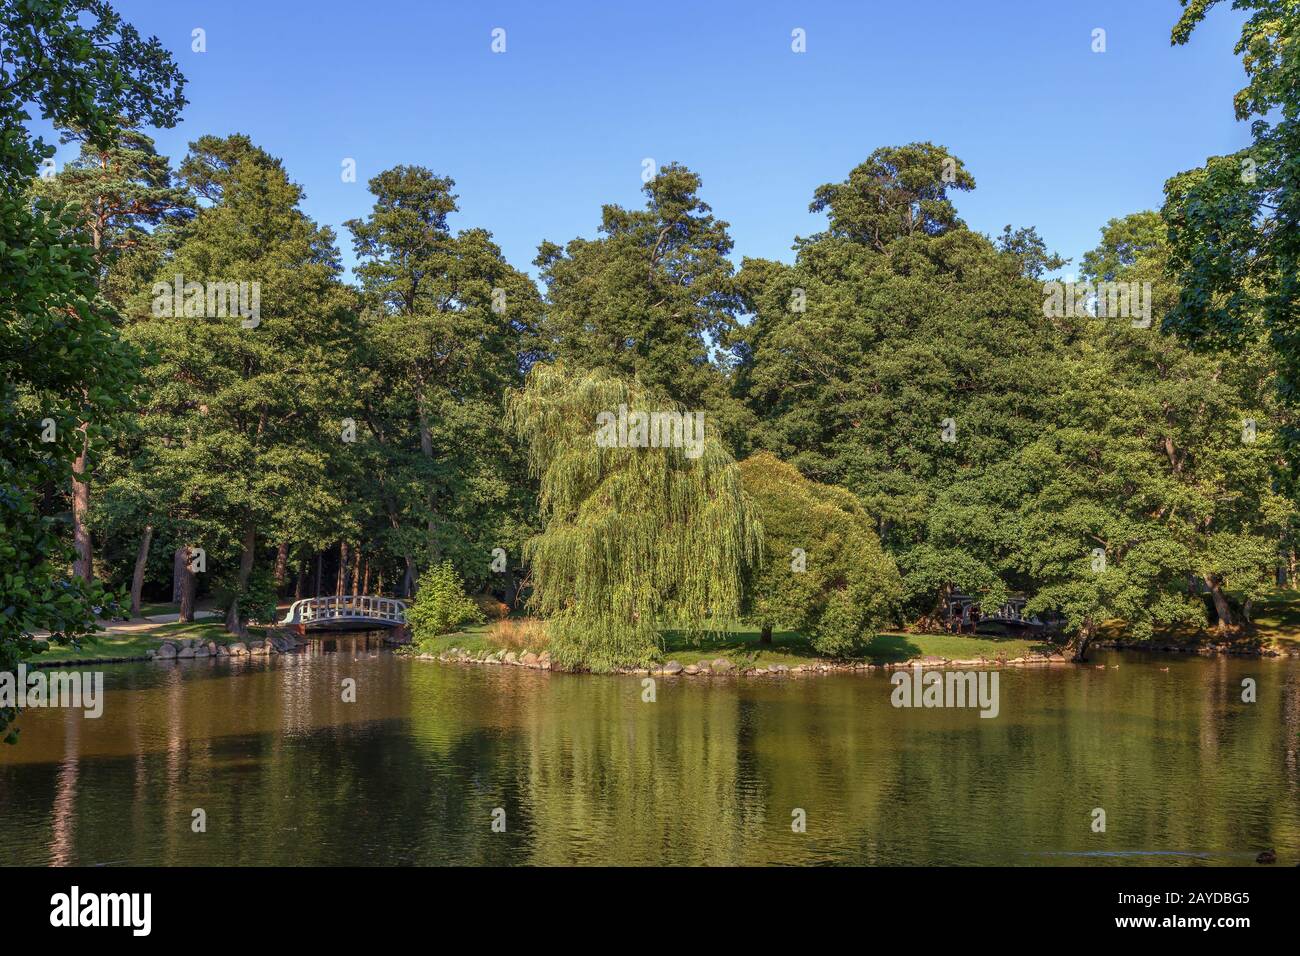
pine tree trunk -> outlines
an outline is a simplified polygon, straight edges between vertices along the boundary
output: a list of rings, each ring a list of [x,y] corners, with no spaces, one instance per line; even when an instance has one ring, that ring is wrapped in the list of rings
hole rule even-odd
[[[771,623],[763,623],[760,638],[761,643],[769,645],[773,643],[773,629]]]
[[[176,600],[179,604],[179,621],[188,623],[194,621],[194,609],[197,583],[194,573],[190,568],[190,550],[187,545],[177,549],[174,568]]]
[[[73,569],[74,575],[89,584],[93,577],[93,547],[87,522],[89,506],[89,487],[86,475],[88,448],[87,426],[84,422],[78,429],[81,433],[81,450],[74,462],[72,471],[73,513],[75,557]]]
[[[403,596],[408,598],[414,596],[416,589],[417,576],[415,570],[415,566],[413,558],[409,555],[404,556],[406,568],[403,586]]]
[[[362,593],[368,594],[370,593],[371,571],[370,557],[366,557],[362,588]]]
[[[305,580],[307,572],[307,565],[305,561],[300,566],[296,579],[294,598],[295,601],[302,599],[305,586]]]
[[[361,563],[362,558],[360,550],[360,545],[358,545],[354,552],[352,570],[351,593],[355,595],[359,594]]]
[[[335,595],[344,595],[344,589],[347,583],[347,572],[349,556],[349,550],[346,541],[341,541],[339,547],[339,564],[336,578]]]
[[[141,609],[141,598],[150,547],[153,534],[153,528],[152,524],[147,524],[142,535],[134,568],[130,594],[130,614],[132,618],[140,617]]]
[[[171,599],[172,603],[180,603],[183,585],[183,573],[186,566],[185,557],[186,549],[181,547],[174,550],[173,569],[173,587]]]
[[[274,579],[277,599],[283,590],[286,578],[287,570],[288,551],[289,547],[288,542],[282,541],[278,547],[275,567],[274,572]]]
[[[238,594],[242,593],[246,589],[251,573],[254,559],[255,531],[250,527],[245,532],[241,554],[240,565],[237,583],[237,594],[233,597],[227,613],[225,624],[227,632],[241,637],[245,635],[244,623],[242,619]]]
[[[422,393],[417,396],[420,438],[422,454],[428,459],[432,461],[434,456],[431,431],[425,406],[424,397]],[[428,556],[430,567],[438,564],[440,557],[440,550],[437,543],[435,518],[436,512],[436,502],[431,488],[428,497],[429,517],[427,522],[428,544]]]

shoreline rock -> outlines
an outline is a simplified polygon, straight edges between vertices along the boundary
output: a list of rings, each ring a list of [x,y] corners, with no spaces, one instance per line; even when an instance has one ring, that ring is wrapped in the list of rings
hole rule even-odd
[[[708,677],[781,677],[880,670],[888,671],[920,665],[929,669],[958,668],[992,668],[1071,663],[1060,655],[1046,655],[1009,659],[949,659],[929,655],[925,657],[906,661],[877,664],[864,661],[824,660],[795,665],[783,664],[737,664],[725,658],[702,660],[685,666],[674,660],[651,666],[625,667],[608,672],[605,676]],[[454,646],[436,653],[402,654],[409,659],[451,664],[502,665],[575,674],[592,674],[589,670],[559,668],[552,665],[548,650],[537,653],[530,650],[519,652],[503,649],[473,652]]]

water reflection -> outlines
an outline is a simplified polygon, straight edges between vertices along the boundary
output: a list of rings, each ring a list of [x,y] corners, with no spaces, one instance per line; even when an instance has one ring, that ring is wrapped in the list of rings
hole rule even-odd
[[[885,674],[777,680],[660,680],[655,704],[643,703],[638,679],[579,677],[500,667],[454,667],[397,659],[375,635],[336,635],[298,654],[269,659],[217,659],[108,667],[104,716],[97,721],[51,710],[24,713],[21,745],[0,750],[0,859],[18,863],[251,864],[759,864],[782,863],[1117,865],[1242,863],[1267,846],[1277,849],[1280,864],[1300,862],[1297,664],[1273,661],[1147,659],[1110,654],[1104,669],[1067,667],[1002,672],[1000,717],[980,720],[977,710],[894,709]],[[1258,704],[1241,703],[1241,680],[1258,681]],[[206,810],[208,833],[191,832],[191,812]],[[1093,808],[1106,810],[1106,833],[1091,832]],[[507,832],[492,832],[492,811],[506,810]],[[806,812],[807,833],[790,828],[795,809]],[[348,677],[356,681],[356,702],[343,699]]]

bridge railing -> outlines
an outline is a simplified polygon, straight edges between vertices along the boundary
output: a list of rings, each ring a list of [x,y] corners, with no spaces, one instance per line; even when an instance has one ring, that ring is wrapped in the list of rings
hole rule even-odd
[[[372,621],[393,624],[404,624],[406,620],[406,603],[400,600],[366,595],[341,595],[303,599],[293,602],[281,624],[319,624],[340,621]]]

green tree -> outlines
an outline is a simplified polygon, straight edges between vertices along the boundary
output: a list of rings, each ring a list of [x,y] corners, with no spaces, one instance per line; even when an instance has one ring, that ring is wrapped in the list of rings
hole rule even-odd
[[[37,179],[33,194],[76,210],[95,253],[98,293],[115,309],[120,309],[158,261],[160,252],[152,230],[169,217],[181,217],[192,210],[193,203],[188,192],[174,183],[168,160],[155,151],[152,138],[115,122],[108,142],[94,140],[88,131],[75,127],[63,130],[62,141],[80,143],[80,154],[52,179]],[[77,423],[83,445],[73,465],[72,490],[74,543],[77,553],[73,572],[89,583],[94,567],[90,509],[91,504],[88,420]]]
[[[543,242],[535,261],[547,288],[543,349],[572,368],[602,371],[627,378],[639,376],[644,384],[693,410],[708,411],[728,441],[741,445],[749,421],[727,395],[726,369],[716,361],[715,349],[736,329],[740,304],[728,255],[734,246],[726,222],[715,218],[709,205],[699,197],[701,177],[680,164],[667,164],[644,185],[645,209],[627,209],[611,204],[603,206],[599,239],[573,239],[563,248],[553,242]]]
[[[1233,9],[1249,11],[1234,51],[1241,56],[1249,82],[1234,97],[1234,113],[1239,120],[1252,119],[1253,146],[1232,155],[1210,158],[1205,166],[1171,178],[1166,185],[1166,202],[1162,212],[1170,232],[1170,268],[1178,278],[1179,299],[1166,318],[1167,327],[1200,348],[1236,348],[1265,332],[1275,357],[1278,391],[1284,405],[1293,412],[1300,404],[1300,81],[1300,9],[1293,0],[1234,0]],[[1172,44],[1183,45],[1219,0],[1183,0],[1184,11],[1172,32]],[[1295,468],[1300,439],[1293,417],[1281,434]]]
[[[405,566],[408,585],[415,585],[420,566],[434,566],[448,556],[461,568],[487,568],[492,547],[503,547],[517,555],[526,531],[522,519],[528,490],[522,458],[511,445],[502,422],[505,390],[520,385],[541,302],[529,277],[510,266],[486,230],[468,229],[453,235],[447,220],[457,209],[452,180],[418,166],[400,166],[380,173],[369,182],[376,201],[368,218],[349,220],[366,307],[357,377],[359,414],[367,434],[356,450],[367,461],[366,482],[377,482],[377,493],[367,496],[382,550]]]
[[[883,252],[896,239],[918,235],[935,236],[964,227],[948,194],[949,190],[974,190],[975,182],[960,160],[941,147],[928,142],[918,142],[899,147],[883,147],[873,152],[866,161],[854,168],[844,182],[818,186],[809,211],[829,213],[829,236],[847,239]]]
[[[882,551],[872,520],[849,491],[807,480],[793,467],[761,451],[739,463],[742,485],[763,527],[762,561],[752,568],[746,586],[748,615],[761,626],[761,641],[771,643],[773,627],[802,631],[821,654],[845,654],[869,641],[897,608],[902,596],[902,584],[893,561]]]
[[[144,39],[102,0],[0,0],[0,273],[6,278],[0,285],[0,562],[5,570],[0,585],[0,670],[12,670],[20,655],[31,648],[31,632],[45,628],[60,642],[94,630],[91,602],[103,598],[69,580],[65,562],[71,555],[63,523],[52,513],[45,492],[68,487],[85,440],[100,441],[122,407],[135,375],[133,354],[122,346],[109,311],[96,300],[97,262],[75,211],[29,195],[29,184],[54,151],[24,128],[33,104],[44,118],[86,130],[93,142],[108,143],[115,119],[172,127],[184,103],[181,74],[156,39]],[[12,707],[0,709],[0,732],[8,730],[16,714]],[[79,422],[91,423],[82,434]]]
[[[630,383],[601,372],[571,373],[562,365],[538,364],[532,369],[525,389],[513,395],[509,408],[511,424],[527,446],[530,469],[540,481],[540,506],[545,529],[526,545],[533,579],[533,606],[548,619],[552,656],[560,665],[605,670],[652,660],[662,648],[661,629],[674,628],[697,634],[720,630],[740,615],[743,575],[759,555],[762,529],[741,486],[739,468],[713,432],[706,429],[695,445],[647,447],[599,438],[612,415],[623,406],[629,413],[680,414],[683,410],[634,380]]]
[[[928,143],[877,151],[843,183],[819,188],[814,206],[831,211],[830,230],[799,242],[795,264],[746,259],[739,280],[752,320],[737,341],[736,391],[760,422],[756,442],[814,480],[845,487],[859,499],[903,573],[910,614],[934,615],[952,589],[981,594],[991,602],[1024,584],[1010,523],[1016,509],[1016,484],[1006,465],[1037,433],[1055,386],[1064,333],[1043,315],[1043,288],[1032,278],[1052,260],[1031,229],[1004,235],[1003,249],[961,225],[945,190],[974,188],[974,180],[957,158]]]
[[[263,534],[274,539],[318,516],[346,514],[329,467],[343,447],[341,420],[347,414],[346,389],[341,389],[355,324],[348,294],[338,281],[340,266],[332,232],[313,223],[298,207],[302,194],[278,162],[241,135],[197,139],[180,169],[186,182],[206,202],[182,232],[177,248],[156,277],[156,284],[138,301],[128,334],[150,357],[142,427],[150,436],[156,476],[172,485],[161,496],[175,505],[169,521],[185,537],[176,544],[203,548],[228,597],[226,627],[239,634],[246,619],[240,597],[253,593],[253,573]],[[235,295],[238,283],[245,283],[242,302]],[[176,297],[176,285],[193,290]]]
[[[1188,582],[1197,581],[1211,597],[1220,631],[1236,626],[1228,595],[1232,591],[1247,602],[1267,589],[1281,534],[1290,524],[1292,505],[1274,486],[1276,415],[1270,412],[1270,373],[1260,347],[1245,355],[1200,356],[1154,323],[1105,314],[1080,320],[1076,345],[1061,379],[1060,405],[1038,439],[1019,456],[1019,470],[1028,480],[1019,528],[1025,568],[1038,585],[1028,610],[1058,612],[1066,619],[1072,656],[1081,660],[1101,623],[1121,618],[1139,639],[1179,623],[1202,626],[1206,612]],[[1163,316],[1177,300],[1180,291],[1166,279],[1167,244],[1155,214],[1145,212],[1108,223],[1100,246],[1084,257],[1084,276],[1096,282],[1151,282],[1153,317]]]

